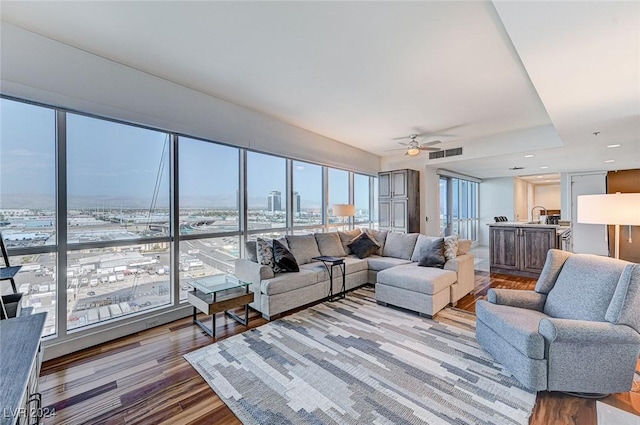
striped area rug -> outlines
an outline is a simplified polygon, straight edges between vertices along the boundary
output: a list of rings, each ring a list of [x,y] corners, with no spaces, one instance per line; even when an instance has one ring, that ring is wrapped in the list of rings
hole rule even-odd
[[[485,352],[479,346],[475,337],[475,315],[456,309],[444,309],[433,321],[408,312],[376,305],[372,289],[358,289],[342,301],[321,304],[226,339],[184,356],[244,424],[527,424],[535,402],[535,394],[525,389]]]

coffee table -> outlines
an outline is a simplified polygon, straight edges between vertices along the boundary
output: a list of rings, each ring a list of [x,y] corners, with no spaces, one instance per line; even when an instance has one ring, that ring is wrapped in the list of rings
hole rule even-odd
[[[246,327],[248,323],[248,304],[254,301],[254,293],[249,290],[250,283],[241,281],[234,276],[221,274],[193,280],[188,283],[194,287],[193,291],[188,292],[187,297],[188,302],[193,306],[193,322],[206,332],[210,336],[214,338],[216,333],[216,314],[222,312]],[[198,310],[212,317],[212,327],[210,328],[197,318]],[[245,310],[244,319],[228,310],[242,306],[246,307]]]

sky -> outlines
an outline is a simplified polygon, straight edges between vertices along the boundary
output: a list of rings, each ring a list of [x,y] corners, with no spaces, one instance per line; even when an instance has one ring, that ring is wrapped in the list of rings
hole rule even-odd
[[[157,208],[167,208],[169,196],[169,139],[165,133],[88,117],[67,112],[67,173],[69,202],[87,203],[93,198],[105,199],[111,197],[122,200],[137,199],[144,203],[150,203],[159,176]],[[46,196],[53,200],[55,192],[55,110],[0,98],[0,208],[11,208],[10,202],[17,196]],[[239,149],[184,137],[179,140],[179,167],[180,197],[190,202],[202,198],[217,198],[226,203],[234,202],[239,183]],[[266,208],[268,192],[278,190],[285,194],[286,177],[286,162],[283,158],[248,151],[247,185],[250,208]],[[303,209],[321,203],[321,166],[294,161],[294,191],[300,192]],[[329,168],[330,204],[348,202],[348,172]],[[367,178],[361,177],[356,181],[356,205],[368,206],[368,192],[363,185]]]

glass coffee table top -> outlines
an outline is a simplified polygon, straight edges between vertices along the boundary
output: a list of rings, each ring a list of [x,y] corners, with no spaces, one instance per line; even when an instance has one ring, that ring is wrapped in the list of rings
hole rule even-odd
[[[201,278],[190,281],[189,284],[205,294],[213,294],[218,292],[236,288],[241,288],[249,286],[251,283],[241,281],[234,276],[221,274]]]

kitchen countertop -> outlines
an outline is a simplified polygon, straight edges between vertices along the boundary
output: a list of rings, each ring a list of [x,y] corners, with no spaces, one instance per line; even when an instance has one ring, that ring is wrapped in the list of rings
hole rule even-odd
[[[565,232],[570,229],[570,226],[565,226],[546,224],[536,224],[524,222],[496,222],[494,223],[488,223],[489,226],[504,227],[524,227],[547,228],[553,228],[557,230],[557,234],[561,234]]]

